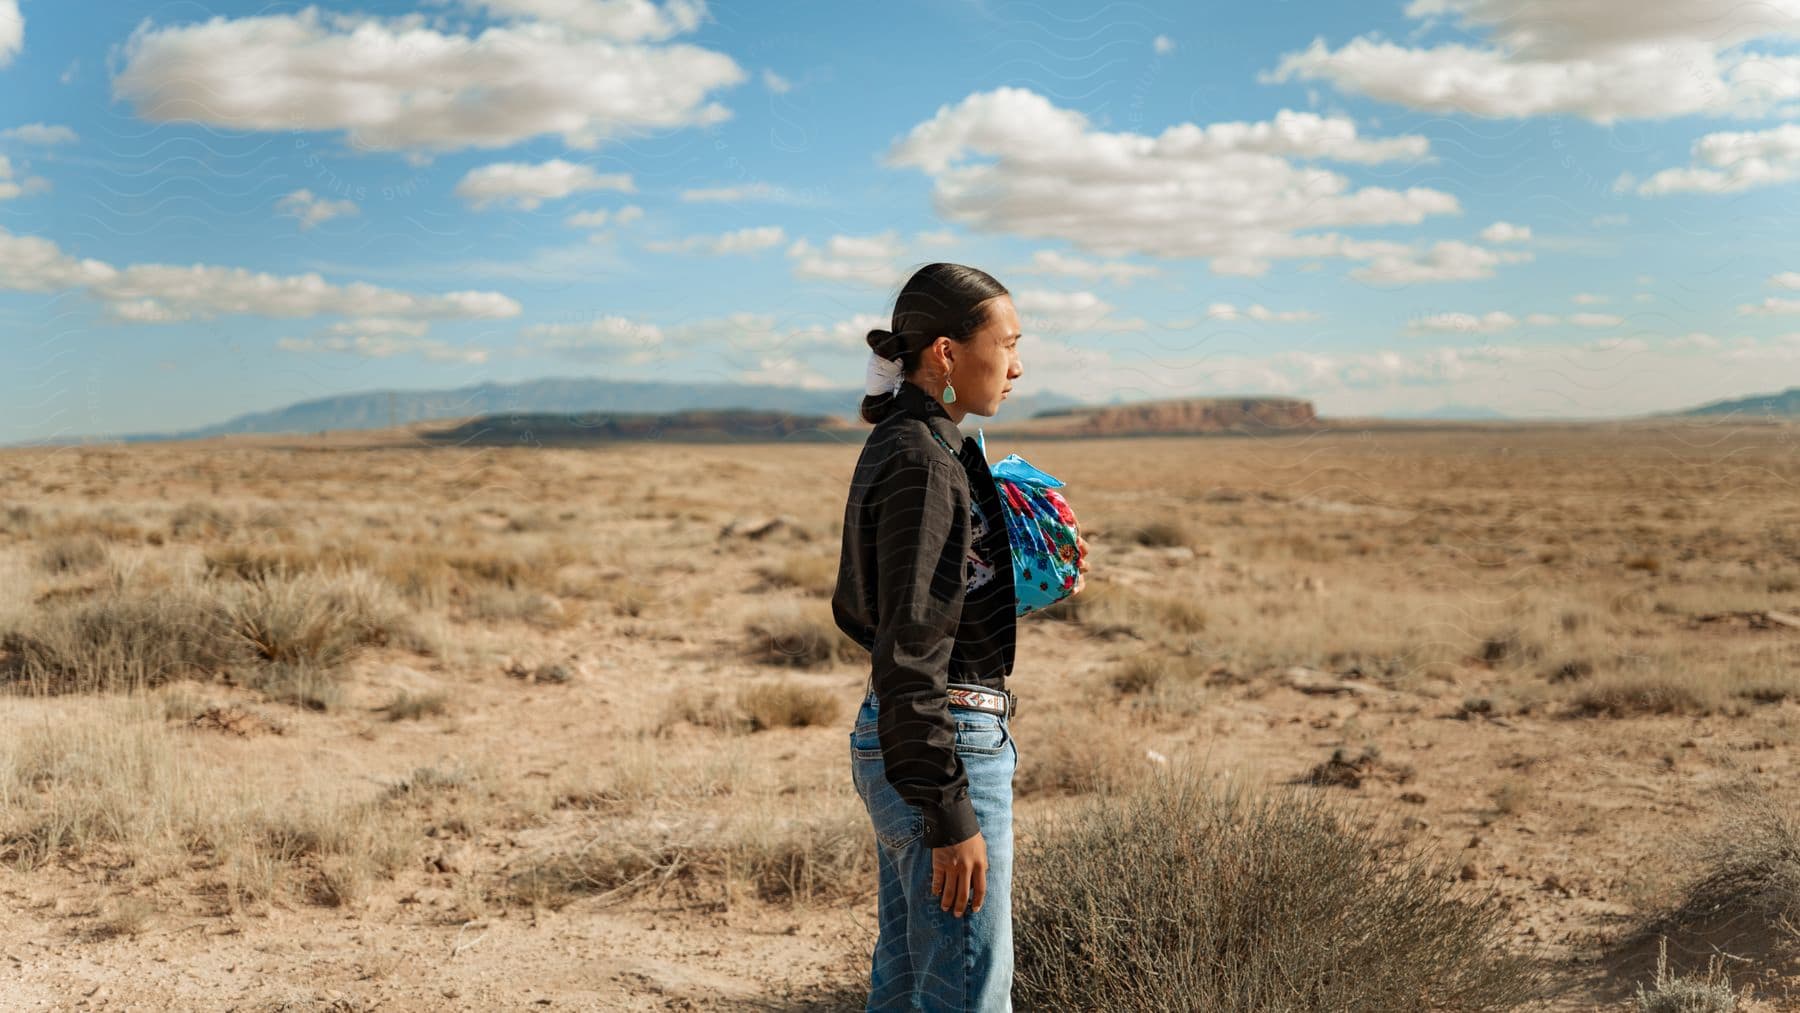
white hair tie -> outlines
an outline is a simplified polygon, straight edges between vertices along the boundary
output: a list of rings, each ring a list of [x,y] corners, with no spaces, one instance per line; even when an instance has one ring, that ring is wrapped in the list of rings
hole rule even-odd
[[[865,391],[868,397],[897,394],[904,382],[903,364],[901,356],[887,360],[871,349],[867,366],[866,375]]]

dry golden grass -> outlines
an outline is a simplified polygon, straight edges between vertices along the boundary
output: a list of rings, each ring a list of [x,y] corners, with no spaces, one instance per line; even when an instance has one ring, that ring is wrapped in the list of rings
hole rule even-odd
[[[867,671],[867,654],[836,631],[826,605],[854,446],[316,449],[304,440],[0,453],[0,722],[0,876],[72,896],[85,940],[156,936],[190,920],[323,906],[421,925],[459,925],[521,903],[591,914],[616,907],[668,916],[771,905],[807,928],[792,944],[841,970],[867,958],[830,917],[873,908],[873,837],[848,782],[845,734]],[[1401,806],[1418,838],[1441,844],[1508,899],[1519,946],[1541,946],[1572,981],[1629,896],[1617,873],[1657,856],[1732,758],[1791,805],[1800,725],[1800,632],[1758,616],[1800,613],[1799,460],[1792,430],[1734,425],[1020,443],[1016,449],[1064,480],[1093,552],[1087,591],[1021,624],[1016,672],[1019,830],[1047,845],[1064,808],[1139,788],[1173,761],[1200,755],[1266,785],[1294,780],[1330,755],[1370,775],[1305,791]],[[1629,982],[1579,984],[1567,1010],[1630,1000]],[[728,951],[749,937],[693,922],[686,941]],[[273,930],[252,927],[235,946],[264,944]],[[751,537],[742,522],[774,517],[783,521]],[[578,679],[507,675],[580,670]]]

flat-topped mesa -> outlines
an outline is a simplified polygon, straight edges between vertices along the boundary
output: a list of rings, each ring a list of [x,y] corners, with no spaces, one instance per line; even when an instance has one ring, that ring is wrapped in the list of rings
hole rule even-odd
[[[1272,397],[1170,399],[1101,406],[1085,406],[1040,413],[1031,419],[1034,431],[1099,436],[1230,432],[1263,433],[1312,430],[1321,426],[1310,400]]]

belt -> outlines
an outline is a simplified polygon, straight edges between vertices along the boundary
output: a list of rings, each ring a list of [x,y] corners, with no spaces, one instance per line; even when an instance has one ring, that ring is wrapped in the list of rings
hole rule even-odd
[[[1016,711],[1016,696],[1009,690],[996,690],[967,685],[950,684],[947,688],[947,696],[951,705],[997,714],[1009,719]]]

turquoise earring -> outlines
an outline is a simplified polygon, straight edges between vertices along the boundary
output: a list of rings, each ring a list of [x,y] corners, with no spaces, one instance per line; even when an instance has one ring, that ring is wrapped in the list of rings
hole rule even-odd
[[[953,385],[947,383],[944,390],[942,398],[945,404],[949,404],[955,402],[955,391]]]

